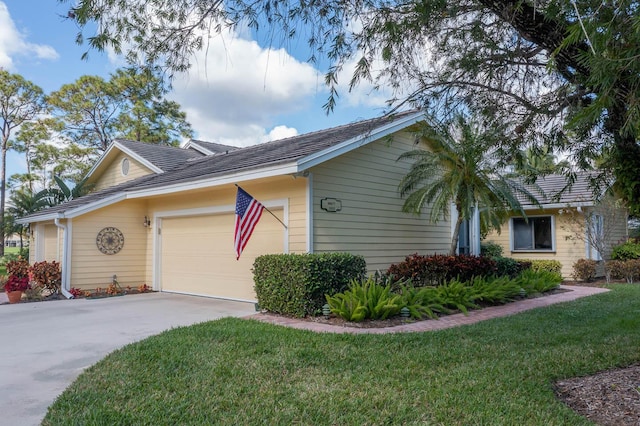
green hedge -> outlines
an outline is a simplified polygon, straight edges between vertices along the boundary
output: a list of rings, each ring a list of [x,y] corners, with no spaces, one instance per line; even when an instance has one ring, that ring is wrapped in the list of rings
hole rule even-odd
[[[531,263],[531,269],[536,272],[546,271],[549,272],[556,273],[560,274],[562,269],[562,265],[560,261],[554,260],[544,260],[538,259],[534,260],[528,259],[522,259],[519,261],[525,261]]]
[[[494,257],[493,259],[496,263],[496,276],[504,276],[512,278],[516,277],[523,271],[531,268],[531,262],[519,260],[507,257]]]
[[[493,258],[499,258],[503,257],[503,247],[499,244],[492,241],[486,241],[481,243],[481,255]]]
[[[333,295],[347,289],[350,281],[363,279],[366,275],[366,263],[363,257],[347,253],[324,253],[322,254],[280,254],[259,256],[254,262],[254,283],[259,306],[267,311],[297,317],[302,317],[319,314],[326,302],[325,294]]]
[[[613,247],[611,258],[614,260],[627,260],[640,259],[640,242],[628,241],[623,244]]]

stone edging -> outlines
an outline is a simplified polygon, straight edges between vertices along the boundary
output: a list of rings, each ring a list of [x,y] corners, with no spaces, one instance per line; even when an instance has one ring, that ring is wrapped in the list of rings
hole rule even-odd
[[[560,288],[568,291],[552,295],[522,300],[498,306],[489,307],[479,310],[469,311],[467,315],[461,313],[452,315],[444,316],[437,320],[424,320],[392,327],[378,328],[361,328],[333,325],[259,313],[244,318],[253,319],[268,323],[317,332],[363,334],[381,334],[411,332],[420,332],[443,329],[476,323],[484,320],[511,315],[533,309],[552,305],[610,291],[604,288],[560,285]]]

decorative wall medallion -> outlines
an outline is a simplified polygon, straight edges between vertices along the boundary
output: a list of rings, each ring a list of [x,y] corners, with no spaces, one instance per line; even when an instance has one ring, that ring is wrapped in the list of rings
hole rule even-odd
[[[98,234],[96,239],[96,243],[98,248],[101,252],[105,254],[112,255],[117,253],[123,248],[124,242],[124,237],[121,231],[114,227],[106,227],[101,230]]]

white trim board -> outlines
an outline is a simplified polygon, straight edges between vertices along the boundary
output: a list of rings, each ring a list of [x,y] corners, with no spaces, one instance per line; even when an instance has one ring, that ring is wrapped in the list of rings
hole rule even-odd
[[[307,253],[314,253],[314,203],[313,180],[313,174],[309,173],[307,177],[306,200],[307,207],[306,218],[307,248]]]
[[[163,170],[153,164],[143,157],[131,150],[127,148],[120,144],[118,140],[116,140],[111,143],[107,149],[100,158],[89,171],[86,175],[87,178],[91,176],[110,156],[113,151],[117,148],[121,152],[127,155],[146,167],[153,172],[159,174],[165,172]]]

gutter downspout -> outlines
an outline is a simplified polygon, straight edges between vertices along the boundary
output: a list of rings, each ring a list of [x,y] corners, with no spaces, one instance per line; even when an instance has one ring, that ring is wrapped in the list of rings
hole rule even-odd
[[[69,279],[68,256],[68,230],[65,224],[60,223],[59,217],[54,218],[54,224],[59,228],[63,230],[63,247],[61,261],[61,271],[62,275],[61,286],[61,291],[64,296],[69,300],[75,297],[68,291],[69,287]]]

